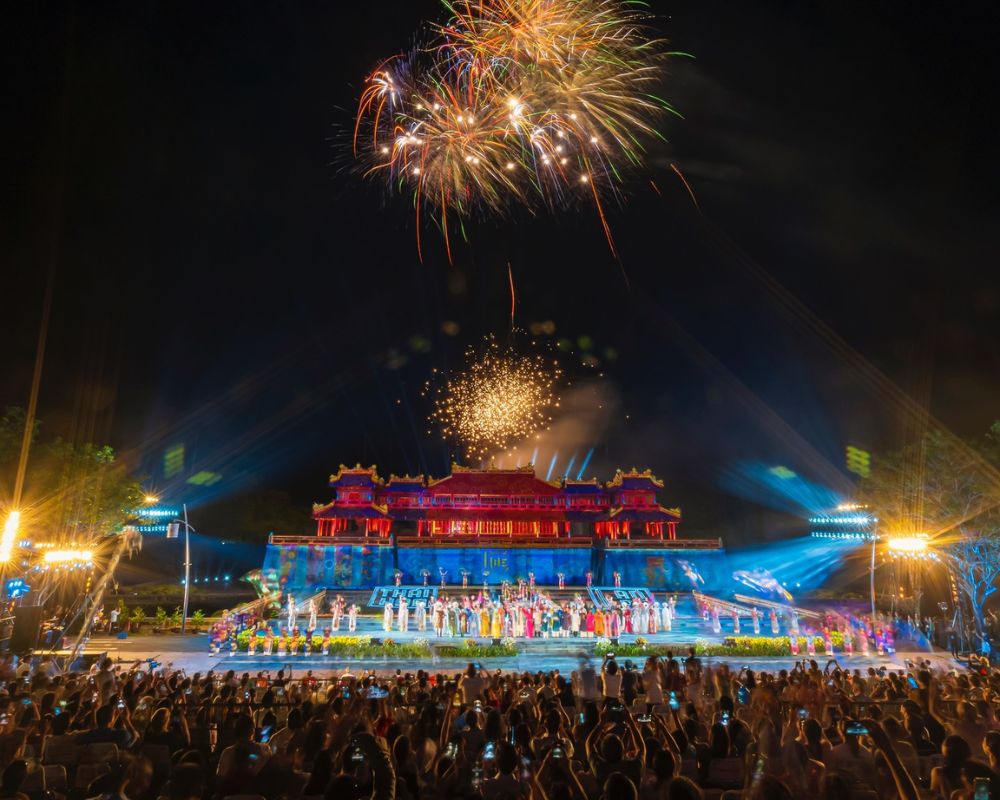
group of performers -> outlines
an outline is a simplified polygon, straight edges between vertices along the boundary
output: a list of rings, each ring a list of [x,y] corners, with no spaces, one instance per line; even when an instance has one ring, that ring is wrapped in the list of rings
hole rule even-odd
[[[486,636],[496,638],[618,637],[623,634],[652,634],[671,630],[675,616],[676,597],[670,597],[662,602],[653,599],[646,601],[635,599],[630,605],[612,601],[606,608],[600,608],[578,596],[569,602],[558,602],[542,592],[525,593],[509,591],[496,598],[482,593],[457,597],[439,596],[429,604],[422,599],[412,602],[401,595],[396,602],[388,601],[383,605],[383,628],[385,632],[414,630],[421,632],[431,629],[436,637]]]
[[[603,608],[576,595],[570,602],[559,601],[532,586],[502,586],[498,595],[487,592],[453,596],[441,595],[430,601],[401,596],[383,605],[382,625],[384,632],[430,631],[435,637],[550,638],[617,638],[622,635],[653,635],[672,631],[676,615],[677,596],[669,595],[660,602],[653,594],[624,603],[606,596]],[[331,638],[344,627],[348,634],[356,634],[360,607],[337,595],[329,603],[329,626],[319,630],[320,604],[311,598],[300,611],[294,596],[288,595],[284,609],[284,626],[277,628],[261,619],[248,620],[225,613],[210,629],[211,652],[238,651],[237,636],[249,628],[249,653],[291,655],[316,649],[325,653]],[[800,637],[805,637],[805,652],[814,656],[818,643],[828,655],[836,650],[850,656],[857,649],[865,656],[873,649],[881,654],[894,652],[893,618],[806,614],[810,624],[801,624],[797,610],[791,607],[769,607],[766,613],[771,635],[787,634],[792,655],[800,655]],[[701,618],[718,635],[722,633],[722,619],[730,616],[733,635],[739,635],[747,616],[754,636],[760,636],[765,617],[756,607],[747,608],[697,595]]]
[[[824,615],[810,615],[815,624],[801,625],[797,609],[791,607],[777,608],[771,607],[768,612],[771,635],[777,636],[781,634],[783,621],[791,652],[795,656],[800,655],[799,637],[805,637],[807,655],[816,655],[816,638],[822,639],[825,654],[835,653],[834,632],[838,633],[841,642],[837,647],[844,655],[853,655],[856,643],[862,655],[868,655],[872,647],[880,655],[895,652],[895,633],[893,619],[881,615],[864,617]],[[713,634],[722,634],[722,617],[731,616],[733,635],[740,635],[741,628],[741,608],[735,605],[714,603],[707,598],[698,602],[699,608],[704,621],[711,624]],[[761,614],[756,607],[751,607],[749,614],[754,635],[761,635]]]
[[[361,609],[357,604],[347,604],[342,596],[338,595],[330,601],[331,627],[332,632],[339,632],[342,623],[346,622],[347,631],[351,633],[356,632],[358,616]],[[289,593],[286,605],[286,612],[287,630],[297,629],[299,612],[294,596]],[[318,622],[319,607],[314,598],[310,598],[304,610],[308,620],[305,630],[312,631],[317,630]]]

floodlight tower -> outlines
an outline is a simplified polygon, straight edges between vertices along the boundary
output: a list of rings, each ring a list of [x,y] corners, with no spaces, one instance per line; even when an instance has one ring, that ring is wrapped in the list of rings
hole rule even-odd
[[[891,560],[893,584],[893,607],[898,599],[905,597],[906,586],[910,589],[914,603],[914,615],[919,623],[922,591],[922,572],[928,562],[937,561],[939,556],[930,548],[929,537],[925,534],[918,533],[889,537],[886,541],[886,550]]]
[[[874,579],[878,520],[866,505],[850,502],[845,502],[832,509],[810,518],[810,535],[815,538],[821,538],[851,543],[869,542],[871,546],[869,570],[870,586],[871,614],[875,615],[875,583]]]

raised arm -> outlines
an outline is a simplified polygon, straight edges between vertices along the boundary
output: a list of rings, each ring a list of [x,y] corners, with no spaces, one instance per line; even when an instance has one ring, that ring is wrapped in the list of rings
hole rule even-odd
[[[919,800],[919,793],[915,783],[896,753],[890,738],[878,722],[872,719],[866,719],[862,721],[868,729],[869,735],[876,747],[885,757],[896,785],[898,794],[901,800]]]

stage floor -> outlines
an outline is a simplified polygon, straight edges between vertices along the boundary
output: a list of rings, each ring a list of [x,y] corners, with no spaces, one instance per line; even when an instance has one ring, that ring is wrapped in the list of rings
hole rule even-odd
[[[458,672],[468,666],[468,659],[432,657],[396,660],[382,659],[351,659],[318,655],[273,656],[223,653],[214,655],[209,652],[208,637],[202,634],[183,637],[176,635],[143,635],[122,640],[109,636],[95,636],[91,641],[89,650],[107,651],[111,657],[125,662],[139,659],[154,658],[165,665],[169,663],[190,673],[212,669],[254,673],[264,670],[275,672],[290,665],[295,675],[311,669],[318,677],[338,676],[347,672],[358,674],[366,668],[381,673],[414,672],[418,669],[448,673]],[[556,638],[552,639],[517,639],[519,654],[511,657],[481,659],[485,668],[533,672],[558,670],[565,675],[578,668],[582,660],[601,661],[593,652],[597,639]],[[937,665],[949,668],[955,664],[948,653],[920,650],[884,656],[837,656],[843,667],[866,669],[870,667],[904,668],[904,659],[929,658]],[[676,645],[676,655],[685,656],[686,647],[698,640],[719,641],[733,633],[729,630],[715,636],[697,619],[668,633],[644,636],[652,645]],[[434,638],[432,631],[384,632],[380,618],[364,617],[359,620],[358,634],[407,641],[425,639],[432,645],[457,645],[463,637]],[[736,657],[702,658],[703,663],[727,663],[736,668],[744,666],[771,671],[792,667],[796,660],[791,656],[748,659]],[[622,643],[634,642],[636,635],[624,635],[619,638]],[[815,660],[823,666],[828,658],[818,654]],[[339,636],[349,635],[342,627]],[[632,662],[641,662],[642,658],[632,658]]]

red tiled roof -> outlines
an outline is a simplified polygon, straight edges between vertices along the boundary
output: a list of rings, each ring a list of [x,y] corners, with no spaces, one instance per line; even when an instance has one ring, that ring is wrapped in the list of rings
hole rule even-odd
[[[610,519],[618,521],[653,522],[659,522],[680,521],[680,515],[673,510],[667,509],[661,506],[653,507],[635,507],[625,508],[621,507],[613,508],[608,515]]]
[[[386,506],[366,505],[345,505],[334,503],[319,507],[315,507],[312,515],[312,519],[343,518],[355,519],[370,518],[384,518],[388,515]]]
[[[457,494],[466,495],[485,494],[535,496],[553,496],[561,494],[560,488],[536,477],[531,470],[512,470],[456,471],[449,476],[429,484],[428,489],[429,494]]]

